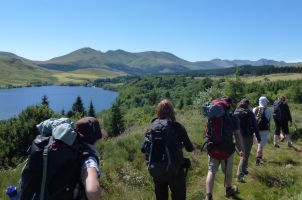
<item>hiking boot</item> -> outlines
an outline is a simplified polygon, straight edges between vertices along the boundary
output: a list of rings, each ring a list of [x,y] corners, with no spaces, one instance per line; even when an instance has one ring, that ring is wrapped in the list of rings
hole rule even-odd
[[[206,194],[205,200],[213,200],[212,195],[213,194],[210,193]]]
[[[228,198],[232,196],[238,192],[238,190],[237,186],[233,185],[235,186],[233,186],[226,188],[226,192],[225,196]]]
[[[280,148],[279,144],[274,144],[275,149],[276,148]]]
[[[250,173],[247,171],[243,171],[244,175],[248,175]]]
[[[239,176],[241,177],[237,177],[237,182],[244,183],[246,183],[246,180],[245,182],[244,177]]]
[[[262,164],[263,164],[263,162],[261,158],[260,157],[256,157],[256,165],[258,166]]]
[[[292,147],[293,146],[292,142],[288,141],[287,144],[288,147]]]

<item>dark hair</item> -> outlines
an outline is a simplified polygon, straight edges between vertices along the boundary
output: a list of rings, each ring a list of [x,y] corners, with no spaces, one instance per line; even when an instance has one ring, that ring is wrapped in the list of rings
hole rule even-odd
[[[277,99],[284,101],[286,100],[286,97],[284,96],[279,96],[279,98]]]
[[[250,104],[249,100],[245,98],[243,99],[237,104],[237,108],[248,108]]]
[[[157,117],[162,119],[163,118],[169,119],[174,122],[176,121],[175,114],[176,116],[175,110],[174,112],[174,107],[171,101],[167,99],[163,99],[157,106],[156,111]]]

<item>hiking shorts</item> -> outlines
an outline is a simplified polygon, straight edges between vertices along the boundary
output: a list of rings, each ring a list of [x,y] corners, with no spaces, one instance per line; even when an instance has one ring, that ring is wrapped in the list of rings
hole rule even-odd
[[[223,173],[227,174],[231,174],[232,170],[233,162],[233,154],[226,160],[218,160],[209,156],[208,159],[208,170],[212,172],[215,175],[218,170],[219,166],[221,163],[221,168],[223,172]]]
[[[264,149],[263,148],[266,144],[268,139],[269,131],[270,130],[263,130],[259,131],[259,134],[261,138],[260,147],[260,148]]]

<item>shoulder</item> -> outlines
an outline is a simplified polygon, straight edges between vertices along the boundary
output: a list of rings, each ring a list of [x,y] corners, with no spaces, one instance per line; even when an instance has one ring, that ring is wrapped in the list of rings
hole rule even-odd
[[[172,122],[172,126],[175,130],[179,130],[180,131],[185,130],[185,127],[181,124],[178,122]]]
[[[253,108],[252,111],[254,114],[259,108],[259,106],[257,106]]]

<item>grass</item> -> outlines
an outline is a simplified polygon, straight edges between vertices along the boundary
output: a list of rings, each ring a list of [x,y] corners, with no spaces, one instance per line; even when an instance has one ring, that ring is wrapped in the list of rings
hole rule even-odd
[[[296,73],[279,73],[277,74],[273,74],[257,76],[253,75],[247,75],[241,76],[241,80],[247,83],[260,82],[270,81],[287,80],[293,80],[302,79],[302,74]],[[215,80],[217,80],[222,78],[235,79],[234,75],[231,75],[227,76],[216,76],[210,77]],[[200,78],[204,78],[202,77],[197,77]]]
[[[70,72],[58,72],[53,75],[57,80],[58,83],[81,83],[85,82],[89,80],[93,80],[103,78],[111,78],[123,75],[125,75],[125,74],[121,72],[117,72],[104,69],[81,69],[79,70],[78,70]]]
[[[85,83],[85,82],[103,78],[111,78],[119,76],[126,75],[125,73],[118,71],[113,71],[101,68],[95,69],[88,68],[84,69],[77,70],[70,72],[66,72],[50,70],[33,65],[25,63],[23,61],[16,59],[0,59],[0,88],[11,86],[20,86],[29,85],[33,83],[63,84],[73,83],[78,84]]]
[[[102,174],[100,182],[105,192],[104,200],[125,199],[155,199],[152,180],[147,171],[145,163],[144,156],[140,151],[140,147],[143,141],[143,135],[145,131],[149,126],[149,123],[140,121],[139,124],[135,124],[127,129],[126,133],[116,138],[104,139],[97,143],[97,147],[101,154],[102,159],[100,165]],[[246,176],[247,183],[233,183],[238,185],[240,193],[238,194],[237,199],[252,200],[271,200],[282,199],[297,200],[302,199],[302,195],[301,191],[302,185],[302,153],[287,147],[285,143],[281,143],[281,148],[277,149],[273,147],[272,143],[268,143],[264,149],[264,157],[267,161],[261,166],[255,166],[254,161],[256,149],[254,144],[249,161],[249,175]],[[205,195],[205,180],[207,172],[207,165],[208,159],[206,153],[197,150],[192,153],[185,153],[186,157],[190,158],[192,163],[192,167],[189,172],[187,180],[187,199],[192,200],[203,199]],[[199,146],[203,144],[203,127],[205,120],[196,110],[186,110],[184,111],[178,111],[177,118],[185,127],[191,139],[195,145]],[[21,165],[16,169],[8,170],[0,172],[0,189],[1,187],[0,199],[6,199],[4,191],[5,187],[11,184],[16,184],[20,174]],[[214,185],[214,198],[224,200],[224,176],[220,170],[217,174]],[[293,117],[298,129],[302,128],[302,124],[299,117],[302,109],[302,105],[291,105]],[[239,156],[235,155],[233,170],[234,182]],[[298,147],[302,146],[302,142],[299,140],[293,143]],[[271,130],[270,138],[273,136]],[[291,131],[295,130],[292,126]]]

